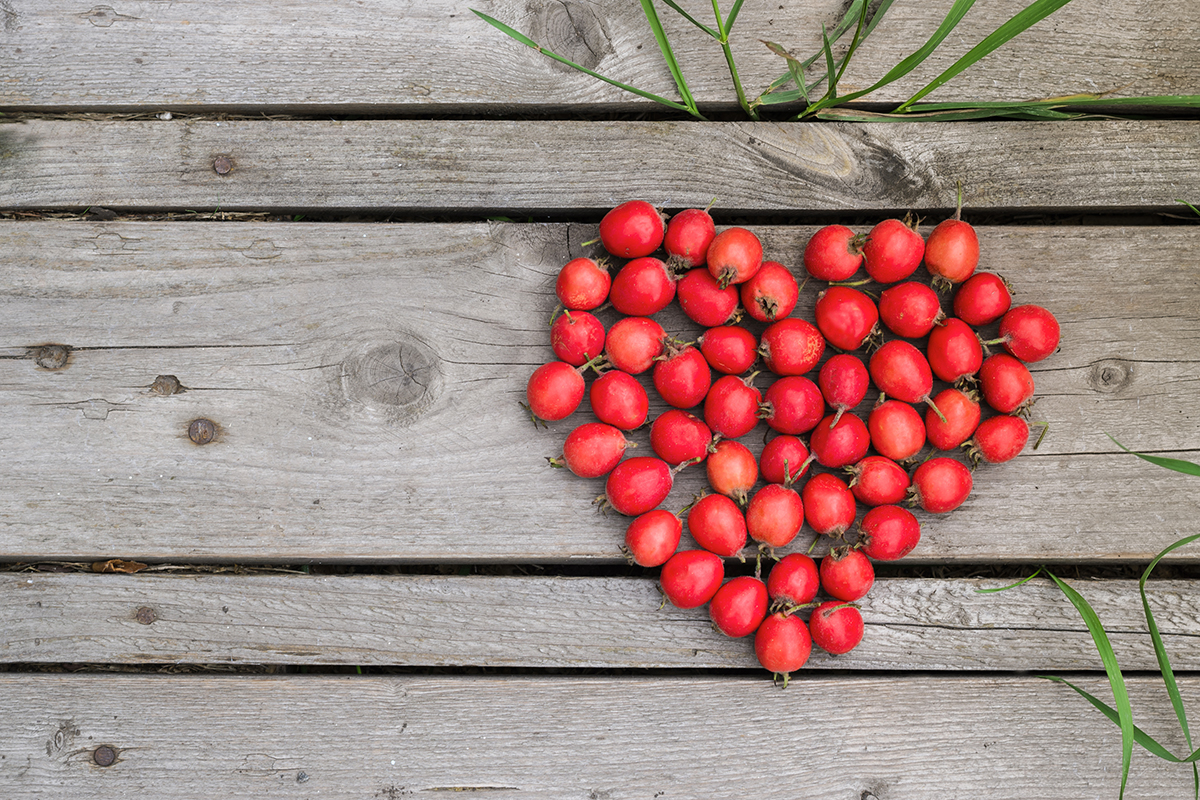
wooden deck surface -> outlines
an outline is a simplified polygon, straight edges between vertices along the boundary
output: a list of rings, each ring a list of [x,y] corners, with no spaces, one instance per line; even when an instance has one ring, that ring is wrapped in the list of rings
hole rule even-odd
[[[988,594],[1047,563],[1094,606],[1128,675],[1136,723],[1178,755],[1188,751],[1157,670],[1135,576],[1162,547],[1199,531],[1197,479],[1147,465],[1117,447],[1200,461],[1200,230],[1178,199],[1200,205],[1200,119],[1160,117],[1087,121],[859,124],[684,120],[550,61],[483,24],[473,6],[602,73],[672,97],[675,89],[637,5],[489,0],[414,4],[120,0],[88,7],[55,0],[0,0],[0,699],[0,798],[397,798],[455,791],[547,798],[1116,798],[1120,782],[1120,731],[1068,688],[1039,677],[1055,673],[1110,701],[1100,659],[1080,615],[1047,579]],[[921,514],[922,542],[863,598],[864,644],[842,657],[818,652],[784,691],[756,663],[751,644],[715,633],[704,610],[661,607],[654,571],[626,567],[618,549],[627,519],[591,507],[604,486],[545,466],[586,412],[537,430],[519,405],[531,370],[553,357],[547,339],[558,267],[585,252],[606,209],[635,197],[675,210],[712,203],[719,225],[746,224],[762,237],[767,255],[799,272],[805,241],[827,219],[861,229],[912,209],[930,226],[952,213],[958,183],[982,244],[981,269],[1006,276],[1018,302],[1048,306],[1063,324],[1062,348],[1033,369],[1045,439],[1009,464],[979,467],[970,501],[951,515]],[[1124,97],[1200,93],[1200,6],[1084,0],[1069,4],[928,98],[985,101],[1095,92]],[[732,41],[743,79],[754,94],[785,68],[759,38],[811,56],[847,4],[746,3]],[[1147,592],[1187,703],[1200,699],[1200,549],[1174,552]],[[897,2],[839,85],[862,89],[927,38],[951,4]],[[658,4],[696,97],[710,117],[732,119],[737,110],[721,50]],[[981,2],[929,62],[864,102],[899,103],[1026,3]],[[1191,771],[1135,750],[1127,798],[1190,797]],[[696,469],[682,471],[666,505],[676,511],[707,483]],[[97,574],[88,564],[121,558],[150,565],[135,574]],[[675,308],[658,316],[668,331],[689,337],[700,330]],[[216,439],[200,447],[187,434],[194,419],[214,420]],[[794,315],[810,318],[818,286],[808,284]],[[807,550],[815,537],[807,529],[790,549]],[[757,453],[763,426],[743,439]]]

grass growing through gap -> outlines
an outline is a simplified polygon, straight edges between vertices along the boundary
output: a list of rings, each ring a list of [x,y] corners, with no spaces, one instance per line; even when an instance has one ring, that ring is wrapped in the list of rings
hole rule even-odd
[[[894,0],[881,0],[872,14],[869,0],[854,0],[837,26],[831,32],[822,26],[822,49],[804,60],[794,56],[777,43],[763,42],[774,53],[784,59],[787,70],[756,97],[750,100],[740,79],[728,38],[745,0],[736,0],[727,15],[721,12],[719,0],[711,0],[715,23],[706,25],[682,8],[675,0],[659,0],[721,46],[740,107],[749,118],[759,120],[759,109],[766,106],[800,105],[794,118],[852,121],[950,121],[995,118],[1034,120],[1063,120],[1094,116],[1102,109],[1110,117],[1113,109],[1127,108],[1132,112],[1161,111],[1200,108],[1200,95],[1173,95],[1132,98],[1107,98],[1102,94],[1077,94],[1039,100],[965,103],[921,103],[922,99],[1024,31],[1067,4],[1071,0],[1036,0],[981,40],[944,71],[902,103],[887,112],[871,112],[845,106],[909,74],[937,50],[973,6],[976,0],[956,0],[937,29],[922,46],[902,60],[868,88],[839,95],[837,86],[853,56],[893,4]],[[616,87],[703,120],[657,12],[654,0],[639,0],[645,17],[678,91],[680,100],[670,99],[602,75],[549,50],[508,25],[473,8],[476,15],[506,35],[548,57]],[[834,44],[851,37],[842,57],[834,58]],[[824,71],[813,67],[823,61]]]

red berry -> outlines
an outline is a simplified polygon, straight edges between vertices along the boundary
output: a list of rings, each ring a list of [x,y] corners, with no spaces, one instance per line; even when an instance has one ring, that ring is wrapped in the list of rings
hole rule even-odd
[[[860,522],[861,540],[860,548],[869,558],[880,561],[898,560],[913,550],[920,541],[920,525],[915,515],[900,506],[892,504],[879,506],[869,510]]]
[[[953,383],[961,378],[975,374],[979,369],[983,360],[982,344],[974,330],[959,318],[948,318],[930,332],[926,352],[931,369],[940,379],[949,383]]]
[[[768,595],[772,602],[784,606],[790,605],[799,606],[809,603],[814,599],[819,589],[819,575],[817,565],[811,557],[803,553],[789,553],[772,567],[767,580]]]
[[[593,259],[581,257],[570,261],[561,269],[556,282],[556,294],[559,300],[566,308],[574,310],[592,310],[603,304],[607,299],[611,283],[609,272],[603,266]]]
[[[856,464],[846,469],[852,477],[849,485],[852,492],[857,500],[869,506],[880,506],[899,503],[905,498],[910,482],[908,474],[897,462],[883,456],[872,455],[864,458]]]
[[[859,551],[851,548],[836,548],[830,554],[822,559],[819,570],[822,587],[827,594],[844,602],[852,602],[866,595],[874,583],[874,569],[866,555]]]
[[[1024,362],[1031,363],[1042,360],[1054,352],[1058,347],[1060,336],[1060,326],[1053,314],[1045,308],[1034,305],[1024,305],[1010,309],[1001,320],[999,331],[1005,349],[1012,355]]]
[[[606,340],[606,354],[610,362],[618,369],[631,374],[639,374],[649,369],[654,363],[655,358],[663,353],[666,334],[660,324],[647,317],[624,317],[616,322],[610,327]]]
[[[572,311],[568,310],[556,318],[551,326],[551,344],[556,356],[560,359],[574,366],[580,366],[603,352],[606,337],[603,325],[595,316],[585,311]]]
[[[782,676],[786,688],[790,673],[802,668],[811,654],[811,638],[807,628],[802,620],[793,615],[777,612],[767,616],[758,627],[755,637],[755,652],[759,662],[764,668],[778,676]]]
[[[763,479],[769,483],[789,483],[807,472],[809,452],[803,441],[794,435],[781,435],[773,438],[765,445],[760,455],[759,466]]]
[[[715,234],[715,226],[712,218],[706,210],[693,208],[681,211],[668,221],[663,244],[666,251],[672,258],[689,267],[699,267],[705,264],[708,249]]]
[[[668,464],[660,459],[652,457],[632,457],[618,464],[607,477],[605,495],[609,505],[620,513],[629,516],[639,516],[657,507],[669,494],[674,478]]]
[[[802,376],[786,376],[777,380],[767,389],[761,409],[762,417],[772,429],[787,434],[796,434],[805,433],[813,429],[821,419],[825,411],[824,400],[816,384]]]
[[[720,232],[712,240],[707,253],[707,269],[722,287],[742,283],[752,278],[761,266],[763,252],[761,242],[755,234],[745,228],[733,227]]]
[[[804,266],[809,275],[819,280],[830,281],[843,281],[852,277],[862,264],[863,256],[861,244],[863,237],[857,236],[847,227],[840,225],[829,225],[820,229],[811,237],[806,246],[803,257]]]
[[[691,345],[678,350],[672,345],[668,344],[667,351],[654,366],[652,375],[654,386],[663,400],[673,407],[683,409],[695,407],[701,403],[710,390],[712,379],[710,367],[700,351]]]
[[[915,271],[921,262],[925,249],[925,243],[920,234],[899,219],[887,219],[873,227],[863,247],[866,272],[876,281],[882,283],[892,283],[906,279]]]
[[[940,299],[935,291],[926,284],[909,281],[888,288],[880,294],[879,312],[882,322],[890,330],[900,336],[907,338],[920,338],[929,334],[935,324],[945,318]]]
[[[925,264],[930,274],[953,283],[961,283],[973,274],[978,263],[980,250],[977,235],[971,225],[959,219],[947,219],[938,224],[931,232],[925,245]]]
[[[733,325],[710,327],[698,339],[702,353],[713,369],[726,374],[739,375],[749,370],[758,357],[758,341],[752,333],[744,327]]]
[[[716,627],[728,636],[738,638],[746,636],[755,631],[766,615],[768,602],[766,586],[760,579],[750,576],[738,576],[721,586],[712,599],[709,607],[710,617]]]
[[[930,513],[945,513],[953,510],[962,504],[968,497],[972,487],[972,476],[968,467],[955,459],[946,457],[937,457],[924,462],[914,471],[910,491],[911,501]]]
[[[577,476],[587,478],[595,478],[608,474],[619,462],[630,443],[619,428],[603,423],[586,423],[576,428],[566,437],[563,447],[563,461],[569,470]]]
[[[676,295],[686,316],[698,324],[710,328],[723,325],[736,315],[739,297],[737,287],[721,288],[716,280],[703,268],[697,268],[689,271],[678,281]]]
[[[717,492],[733,499],[741,506],[745,506],[748,500],[749,492],[758,480],[758,465],[752,453],[744,444],[731,440],[720,440],[713,446],[706,462],[706,472],[709,484]]]
[[[946,421],[940,420],[931,408],[925,412],[925,422],[927,438],[935,448],[945,451],[954,449],[971,437],[979,423],[981,418],[981,407],[975,395],[955,388],[949,388],[939,393],[934,399],[938,409],[942,411]]]
[[[676,409],[669,409],[657,417],[650,427],[650,444],[656,455],[673,466],[685,461],[702,460],[707,457],[712,438],[711,431],[703,421],[691,413]]]
[[[684,550],[674,554],[663,564],[660,576],[660,584],[664,594],[673,605],[682,609],[701,607],[712,598],[720,587],[724,576],[724,563],[719,556],[704,550]]]
[[[747,528],[744,514],[733,500],[722,494],[708,494],[696,501],[687,514],[686,520],[688,529],[696,543],[706,550],[723,557],[733,557],[739,554],[747,541]]]
[[[866,426],[859,417],[845,414],[835,426],[834,416],[830,415],[821,420],[812,431],[809,446],[813,455],[820,464],[831,469],[843,467],[860,461],[866,454],[871,443],[871,437]]]
[[[877,405],[869,414],[867,424],[872,444],[878,453],[894,461],[903,461],[916,455],[924,445],[926,437],[925,425],[919,412],[908,403],[890,399]]]
[[[644,424],[648,415],[649,399],[645,390],[637,380],[628,374],[617,370],[612,370],[602,375],[593,382],[589,391],[589,399],[593,412],[601,421],[625,431],[630,431]]]
[[[865,397],[870,381],[868,370],[860,358],[850,354],[837,354],[827,360],[820,370],[818,377],[818,385],[826,403],[835,408],[837,418],[846,411],[855,408]]]
[[[799,289],[795,279],[788,268],[776,261],[764,261],[758,272],[749,280],[741,285],[740,299],[750,317],[761,322],[770,322],[788,317],[798,301]]]
[[[854,606],[845,604],[840,601],[829,601],[819,605],[814,609],[809,622],[810,632],[814,643],[831,655],[839,655],[851,651],[861,642],[864,634],[864,623],[860,611]]]
[[[768,368],[778,375],[801,375],[815,368],[824,352],[825,340],[818,329],[808,322],[798,318],[786,318],[773,323],[763,331],[759,346],[759,352]]]
[[[979,458],[989,463],[1002,463],[1013,459],[1024,449],[1029,437],[1029,425],[1023,418],[1010,415],[998,415],[983,421],[976,430],[971,440],[967,442],[968,452],[973,458]]]
[[[538,367],[530,377],[527,383],[527,400],[530,411],[538,419],[552,421],[563,419],[573,413],[582,400],[585,388],[585,382],[578,369],[562,361],[555,361]]]
[[[841,350],[850,351],[861,347],[878,328],[879,311],[870,297],[854,288],[843,286],[832,286],[818,295],[814,312],[817,326],[830,345]]]
[[[953,304],[954,314],[969,324],[977,327],[989,324],[1004,315],[1011,307],[1011,292],[1006,282],[1000,276],[990,273],[976,273],[964,282],[955,293]]]
[[[661,566],[675,553],[682,536],[682,522],[677,515],[664,509],[654,509],[643,514],[632,520],[626,531],[623,551],[630,562],[643,567],[654,567]]]
[[[665,232],[665,225],[662,215],[649,202],[637,200],[623,203],[608,212],[602,219],[599,226],[599,235],[602,245],[609,253],[622,258],[636,258],[647,256],[656,250],[662,242]]]
[[[894,340],[883,344],[870,358],[868,366],[871,377],[876,386],[888,396],[910,403],[925,402],[935,408],[930,397],[933,384],[932,371],[924,355],[914,346],[904,340]]]
[[[804,511],[801,497],[794,489],[783,485],[771,483],[759,489],[750,500],[746,513],[746,525],[749,536],[755,540],[772,548],[784,547],[792,541],[799,532],[804,522]]]
[[[614,277],[609,295],[610,302],[617,311],[630,316],[650,316],[662,310],[675,298],[677,284],[662,260],[647,256],[629,261]]]
[[[757,425],[758,419],[757,415],[762,399],[761,392],[746,380],[734,375],[725,375],[714,381],[704,401],[704,419],[712,431],[728,439],[736,439],[748,433]]]
[[[855,499],[845,482],[834,475],[823,473],[810,478],[803,488],[801,494],[805,512],[806,521],[817,534],[840,537],[853,525],[856,515]]]
[[[1032,375],[1022,362],[1010,355],[999,353],[991,356],[985,360],[980,370],[980,387],[985,401],[993,408],[1003,414],[1014,413],[1026,406],[1033,397],[1035,387]]]

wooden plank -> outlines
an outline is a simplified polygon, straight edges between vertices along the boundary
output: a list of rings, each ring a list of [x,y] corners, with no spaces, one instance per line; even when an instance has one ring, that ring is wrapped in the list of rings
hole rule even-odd
[[[625,519],[598,516],[590,505],[603,484],[547,469],[544,463],[586,411],[536,432],[519,406],[530,371],[552,357],[546,335],[555,273],[594,226],[480,224],[442,225],[202,224],[45,222],[0,225],[0,250],[8,254],[8,288],[0,303],[6,338],[0,345],[0,401],[4,413],[0,549],[6,559],[133,557],[156,560],[525,562],[616,559]],[[1194,357],[1199,284],[1196,228],[1014,228],[982,229],[984,266],[1007,274],[1023,301],[1041,301],[1061,318],[1064,332],[1061,350],[1035,368],[1041,398],[1033,416],[1052,425],[1041,450],[978,472],[973,497],[952,515],[923,515],[923,541],[910,559],[959,561],[1147,558],[1200,525],[1186,500],[1195,496],[1194,479],[1145,464],[1117,450],[1105,432],[1140,450],[1194,455],[1200,446]],[[762,227],[768,252],[795,266],[812,228]],[[32,357],[47,342],[73,347],[64,369],[42,369]],[[684,470],[667,505],[678,509],[703,486],[703,474]],[[218,423],[216,442],[198,447],[188,439],[189,424],[200,417]],[[189,391],[165,397],[150,390],[157,375],[175,375]],[[662,318],[669,331],[693,335],[674,310]],[[809,286],[797,314],[809,315],[816,288]],[[754,432],[745,441],[756,450],[762,439]]]
[[[563,668],[668,668],[757,669],[751,640],[733,640],[711,629],[706,609],[662,608],[654,580],[627,578],[544,578],[489,576],[115,576],[0,573],[0,628],[7,632],[0,646],[0,663],[233,664],[460,666]],[[1064,595],[1045,578],[996,595],[978,593],[1012,581],[882,578],[861,602],[867,629],[860,647],[836,658],[816,650],[806,668],[856,670],[1102,671],[1102,666],[1086,627]],[[1157,666],[1134,581],[1071,581],[1092,605],[1108,631],[1123,670],[1155,670]],[[1200,669],[1200,607],[1190,581],[1151,581],[1148,596],[1175,670]]]
[[[649,103],[548,60],[486,26],[462,4],[445,0],[400,6],[376,0],[331,9],[312,0],[280,0],[220,7],[197,0],[124,0],[88,8],[62,0],[8,0],[0,24],[0,106],[41,110],[217,110],[371,113],[519,110],[554,108],[645,108]],[[1112,91],[1131,96],[1189,93],[1197,86],[1200,12],[1191,4],[1094,0],[1070,4],[940,90],[931,99],[1017,100],[1074,93]],[[614,78],[672,98],[678,95],[637,4],[550,3],[480,0],[470,4],[537,38],[545,46]],[[818,52],[822,25],[835,26],[846,4],[824,0],[807,4],[746,4],[731,37],[743,82],[753,97],[786,69],[758,40],[774,39],[803,57]],[[895,5],[859,53],[839,86],[845,92],[864,88],[909,54],[935,30],[951,4],[948,0]],[[720,48],[664,6],[660,13],[697,100],[722,109],[737,102]],[[908,97],[1026,4],[1019,0],[998,0],[973,9],[938,53],[907,77],[871,96],[871,101],[896,103]],[[707,23],[713,15],[705,4],[688,4]]]
[[[1116,796],[1120,782],[1121,745],[1117,728],[1066,687],[1029,677],[799,677],[784,691],[766,679],[503,677],[256,677],[0,674],[0,788],[10,800],[81,797],[103,800],[136,794],[170,799],[224,797],[388,798],[454,791],[486,791],[489,797],[634,798],[653,796],[799,798],[914,798],[981,797],[1032,800]],[[1139,725],[1175,753],[1187,751],[1160,681],[1139,676],[1128,681]],[[1185,797],[1191,790],[1191,769],[1159,761],[1135,747],[1127,797]],[[1180,681],[1185,702],[1200,695],[1200,681],[1188,676]],[[1104,697],[1104,679],[1081,679],[1082,687]],[[100,746],[116,758],[105,768],[95,762]]]
[[[0,208],[77,209],[88,206],[138,210],[268,210],[280,212],[469,213],[473,216],[597,213],[634,196],[673,208],[714,204],[718,213],[798,212],[952,208],[960,181],[967,209],[1180,209],[1176,199],[1200,196],[1200,121],[1034,123],[980,123],[968,125],[783,123],[422,121],[226,121],[179,119],[171,121],[117,122],[42,120],[0,127]]]

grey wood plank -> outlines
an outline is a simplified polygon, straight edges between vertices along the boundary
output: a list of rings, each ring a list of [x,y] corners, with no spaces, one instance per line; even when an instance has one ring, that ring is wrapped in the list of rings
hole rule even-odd
[[[177,119],[170,121],[33,120],[0,128],[0,207],[45,209],[95,206],[134,210],[268,210],[282,212],[469,213],[475,217],[599,212],[635,196],[672,208],[714,204],[718,213],[886,210],[952,208],[960,181],[967,209],[1180,209],[1176,199],[1200,196],[1200,121],[1103,121],[1062,124],[998,122],[961,125],[889,124],[507,121],[313,121]]]
[[[86,797],[102,800],[139,795],[165,798],[258,797],[386,798],[484,790],[489,796],[577,798],[744,797],[844,799],[973,797],[1031,800],[1117,796],[1121,757],[1118,729],[1067,688],[1032,677],[843,677],[800,675],[783,691],[768,679],[504,677],[277,677],[0,674],[5,703],[0,704],[0,791],[13,800]],[[1138,724],[1177,754],[1186,748],[1160,681],[1139,676],[1128,681]],[[1127,797],[1185,797],[1191,790],[1191,771],[1184,765],[1167,765],[1135,747]],[[1108,692],[1104,679],[1085,678],[1080,685],[1101,697]],[[1185,702],[1200,694],[1195,676],[1180,681]],[[97,766],[94,753],[107,746],[115,758],[108,767]]]
[[[710,628],[706,609],[662,608],[654,580],[627,578],[545,578],[489,576],[169,576],[51,575],[27,572],[0,574],[1,663],[405,665],[422,667],[657,668],[753,669],[758,666],[750,639],[732,640]],[[977,591],[1005,586],[1005,580],[883,579],[860,602],[867,627],[863,642],[854,651],[834,658],[816,649],[807,668],[853,670],[1099,671],[1103,668],[1085,625],[1064,595],[1045,578],[993,595]],[[1158,669],[1134,581],[1072,581],[1104,622],[1123,670]],[[1147,596],[1176,671],[1200,669],[1200,612],[1191,581],[1151,581]]]
[[[0,299],[5,341],[0,344],[0,398],[6,423],[0,431],[5,491],[0,497],[0,551],[6,559],[134,557],[155,560],[524,562],[615,559],[626,520],[596,515],[590,503],[604,486],[544,466],[570,429],[591,417],[587,410],[537,431],[519,406],[530,371],[552,357],[546,334],[555,273],[595,230],[592,226],[490,224],[436,225],[209,224],[45,222],[0,225],[0,249],[8,254],[7,291]],[[952,515],[922,515],[924,539],[910,558],[928,561],[1145,559],[1196,528],[1194,479],[1153,467],[1119,451],[1104,432],[1139,450],[1195,456],[1200,447],[1196,402],[1197,231],[1193,228],[1012,228],[982,229],[985,266],[1007,274],[1025,301],[1039,300],[1057,313],[1065,330],[1061,350],[1034,369],[1040,396],[1033,417],[1052,426],[1044,444],[1008,464],[979,469],[972,498]],[[768,252],[795,266],[811,228],[762,228]],[[30,356],[48,342],[72,347],[65,369],[44,369]],[[684,470],[667,505],[678,509],[704,485],[703,474]],[[217,441],[198,447],[188,439],[189,424],[200,417],[218,423]],[[189,391],[164,397],[150,390],[158,375],[175,375]],[[669,331],[693,335],[674,310],[662,318]],[[809,314],[816,288],[809,286],[797,314]],[[744,438],[753,451],[762,446],[758,432]]]
[[[474,6],[535,37],[547,47],[611,77],[669,97],[677,93],[637,4],[482,0],[466,5],[445,0],[412,5],[373,0],[332,8],[307,0],[287,0],[219,6],[194,0],[127,0],[85,8],[62,0],[8,0],[0,30],[0,106],[23,109],[82,110],[145,110],[336,111],[356,113],[524,110],[532,108],[639,108],[650,103],[574,72],[500,35],[468,11]],[[937,92],[930,99],[1017,100],[1074,93],[1114,91],[1130,96],[1194,93],[1200,74],[1194,55],[1199,46],[1200,14],[1193,5],[1094,0],[1070,4]],[[759,39],[774,39],[804,57],[820,50],[821,25],[835,26],[845,4],[826,0],[807,4],[746,4],[731,37],[739,71],[752,97],[786,69],[781,59],[769,53]],[[929,37],[949,8],[949,0],[895,5],[858,55],[840,85],[845,92],[867,87]],[[697,100],[722,109],[737,102],[720,48],[664,6],[660,13]],[[872,101],[896,103],[908,97],[1023,6],[1022,0],[1000,0],[973,9],[939,51],[909,76],[869,97]],[[713,17],[706,3],[687,4],[706,23]]]

